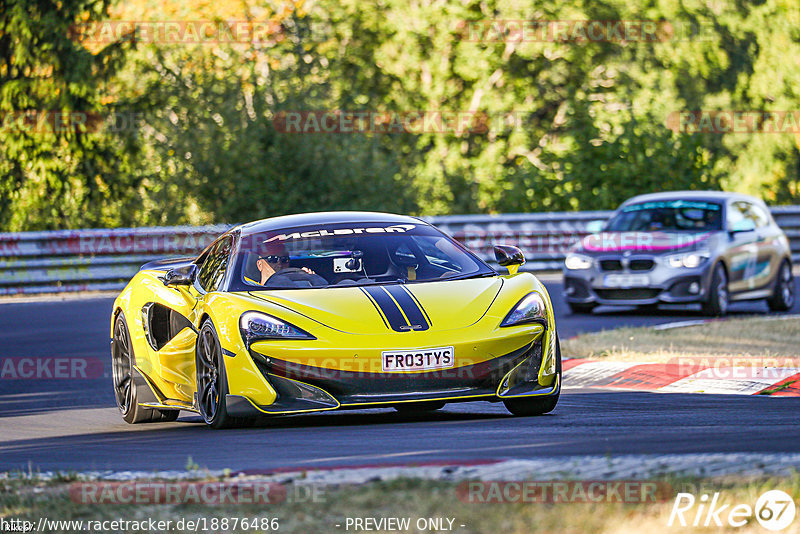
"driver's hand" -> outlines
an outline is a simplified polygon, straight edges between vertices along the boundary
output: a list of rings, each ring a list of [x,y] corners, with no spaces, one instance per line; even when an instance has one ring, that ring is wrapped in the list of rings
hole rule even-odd
[[[302,267],[301,269],[308,274],[316,274],[314,271],[307,267]]]

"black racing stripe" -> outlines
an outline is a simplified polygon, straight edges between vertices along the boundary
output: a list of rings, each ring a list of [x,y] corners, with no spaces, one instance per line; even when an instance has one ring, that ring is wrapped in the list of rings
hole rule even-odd
[[[364,293],[375,308],[378,314],[388,329],[389,325],[387,324],[383,314],[377,305],[375,301],[370,295],[364,288],[358,288]]]
[[[374,301],[383,313],[393,330],[400,332],[410,331],[408,325],[400,309],[390,295],[380,287],[364,287],[363,289]]]
[[[414,326],[414,330],[420,331],[429,329],[429,324],[421,308],[411,296],[399,286],[385,286],[384,289],[392,296],[402,309],[410,324]]]
[[[428,324],[432,326],[432,322],[426,311],[420,302],[417,298],[412,291],[405,286],[399,286],[413,298],[417,305],[421,310],[427,320]]]

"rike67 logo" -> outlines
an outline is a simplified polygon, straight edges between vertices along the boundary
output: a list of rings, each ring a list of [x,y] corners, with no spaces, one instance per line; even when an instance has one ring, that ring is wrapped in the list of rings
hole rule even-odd
[[[754,507],[748,504],[719,504],[720,493],[716,491],[710,499],[708,494],[702,494],[698,500],[692,493],[678,493],[675,500],[668,522],[668,526],[680,526],[707,527],[711,526],[722,527],[726,524],[731,527],[742,527],[754,518],[763,528],[773,531],[779,531],[785,529],[794,521],[796,513],[796,505],[791,496],[782,490],[771,490],[762,494],[757,500]]]

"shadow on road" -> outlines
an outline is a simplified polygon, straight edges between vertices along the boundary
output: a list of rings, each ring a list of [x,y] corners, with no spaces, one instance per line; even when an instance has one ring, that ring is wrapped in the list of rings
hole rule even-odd
[[[800,427],[796,423],[800,398],[769,398],[754,396],[655,393],[605,390],[588,393],[566,391],[553,415],[541,417],[511,417],[500,404],[476,403],[452,405],[439,412],[411,416],[387,411],[336,412],[275,418],[255,427],[216,431],[206,428],[195,415],[183,417],[176,423],[125,426],[114,411],[94,410],[95,419],[77,420],[72,428],[79,433],[35,438],[35,424],[16,440],[14,426],[7,426],[0,444],[0,469],[27,469],[28,464],[43,470],[184,470],[188,464],[210,469],[274,469],[302,466],[310,468],[349,465],[548,457],[572,455],[601,455],[766,452],[794,452],[800,439]],[[51,416],[35,416],[44,432],[43,418]]]

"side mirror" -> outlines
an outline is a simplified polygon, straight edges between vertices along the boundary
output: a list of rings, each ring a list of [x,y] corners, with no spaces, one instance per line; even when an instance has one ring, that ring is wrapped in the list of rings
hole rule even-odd
[[[729,232],[731,234],[745,232],[755,231],[756,229],[755,223],[749,219],[743,219],[738,221],[730,227]]]
[[[594,220],[587,223],[585,228],[588,233],[593,234],[602,232],[605,225],[605,221],[601,220]]]
[[[192,285],[196,276],[198,269],[197,264],[191,264],[173,269],[167,272],[164,277],[164,285],[167,286]]]
[[[492,248],[494,249],[495,258],[499,265],[509,268],[509,274],[516,274],[520,266],[525,263],[525,258],[523,252],[517,247],[509,245],[496,245]]]

